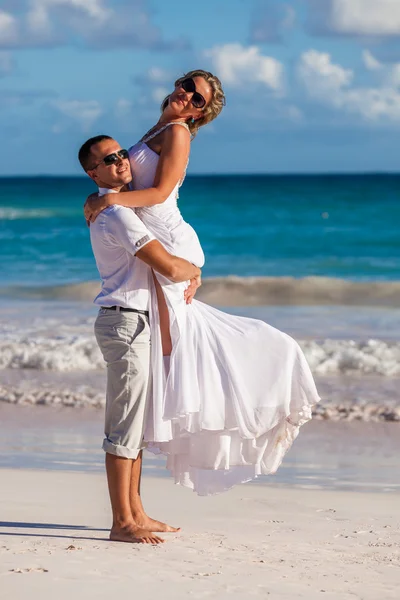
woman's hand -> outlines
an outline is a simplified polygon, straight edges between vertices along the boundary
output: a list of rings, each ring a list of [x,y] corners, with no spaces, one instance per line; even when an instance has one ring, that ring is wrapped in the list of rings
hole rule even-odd
[[[184,299],[185,297],[186,304],[191,304],[194,297],[198,288],[202,285],[201,279],[200,275],[197,277],[193,278],[190,282],[188,288],[185,290],[184,295]]]
[[[97,216],[110,205],[109,197],[112,194],[106,194],[100,197],[98,193],[92,193],[87,199],[84,205],[84,215],[88,225],[96,220]]]

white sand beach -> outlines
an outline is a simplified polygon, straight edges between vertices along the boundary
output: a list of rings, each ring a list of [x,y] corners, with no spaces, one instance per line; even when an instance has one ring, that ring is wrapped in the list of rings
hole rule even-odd
[[[53,471],[2,469],[0,495],[0,559],[1,597],[9,599],[90,599],[127,597],[175,599],[190,598],[305,598],[386,600],[398,598],[400,579],[400,542],[399,495],[371,493],[295,489],[288,487],[245,485],[217,497],[201,498],[163,478],[145,478],[143,496],[150,514],[182,527],[180,534],[166,535],[166,543],[159,547],[112,543],[107,538],[110,517],[105,477],[101,474]]]

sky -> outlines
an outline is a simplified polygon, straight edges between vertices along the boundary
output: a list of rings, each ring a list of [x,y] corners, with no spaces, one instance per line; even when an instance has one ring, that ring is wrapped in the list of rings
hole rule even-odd
[[[221,79],[228,102],[219,118],[201,130],[192,145],[189,173],[294,173],[399,171],[400,107],[400,0],[204,0],[197,2],[183,0],[0,0],[0,137],[2,144],[0,175],[81,174],[76,155],[86,138],[102,133],[114,136],[125,148],[136,142],[158,119],[160,100],[173,89],[173,81],[187,71],[198,67],[213,72]]]

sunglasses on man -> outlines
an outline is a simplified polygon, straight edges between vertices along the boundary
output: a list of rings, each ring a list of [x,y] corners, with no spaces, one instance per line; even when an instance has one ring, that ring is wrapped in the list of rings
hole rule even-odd
[[[200,93],[196,91],[196,86],[193,78],[187,78],[180,82],[179,86],[186,92],[193,94],[191,100],[192,105],[196,108],[201,109],[206,105],[206,101],[204,97]]]
[[[106,156],[94,167],[90,170],[93,170],[97,168],[103,163],[107,167],[117,163],[121,160],[129,158],[129,154],[127,150],[126,149],[122,149],[118,151],[110,154]]]

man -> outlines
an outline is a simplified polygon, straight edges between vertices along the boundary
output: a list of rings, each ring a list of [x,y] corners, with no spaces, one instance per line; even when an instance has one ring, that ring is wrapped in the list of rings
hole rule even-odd
[[[150,373],[149,281],[152,269],[174,282],[194,280],[200,276],[200,269],[183,259],[170,255],[145,226],[132,209],[117,205],[113,205],[104,210],[90,226],[91,243],[102,282],[102,289],[94,301],[100,308],[95,325],[95,335],[107,365],[107,388],[104,449],[106,453],[106,468],[113,518],[110,539],[115,541],[149,543],[157,544],[165,541],[153,532],[173,532],[178,530],[148,517],[145,512],[140,497],[140,482],[141,474],[144,424],[149,393]],[[132,180],[128,154],[114,139],[104,135],[92,138],[83,144],[79,152],[79,160],[84,170],[98,185],[100,194],[118,192]],[[186,292],[187,302],[193,297],[196,283]]]

